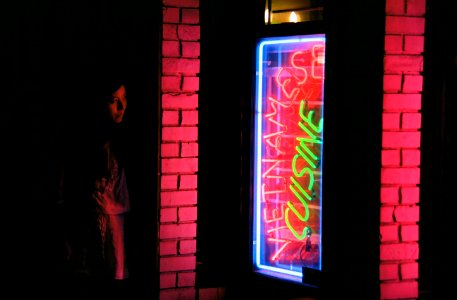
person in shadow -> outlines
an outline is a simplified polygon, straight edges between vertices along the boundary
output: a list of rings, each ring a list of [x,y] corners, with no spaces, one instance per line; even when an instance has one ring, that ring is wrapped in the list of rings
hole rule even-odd
[[[64,223],[65,259],[63,270],[67,287],[74,299],[100,298],[105,299],[125,299],[128,292],[129,274],[128,235],[127,231],[130,208],[130,197],[127,179],[128,159],[126,127],[126,114],[128,106],[128,83],[123,69],[114,64],[114,66],[105,68],[101,74],[95,74],[93,84],[80,91],[89,102],[76,98],[73,102],[77,117],[84,125],[75,128],[65,144],[66,149],[62,166],[60,202],[62,221]],[[87,105],[93,105],[92,113],[83,112]]]

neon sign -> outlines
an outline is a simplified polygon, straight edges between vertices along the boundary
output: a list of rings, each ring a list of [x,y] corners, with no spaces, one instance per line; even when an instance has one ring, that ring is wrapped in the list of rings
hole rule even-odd
[[[323,140],[323,128],[325,45],[325,35],[310,35],[261,39],[257,46],[257,64],[255,130],[253,253],[254,264],[257,270],[271,275],[301,282],[302,267],[321,270],[321,226],[322,206],[321,191]]]

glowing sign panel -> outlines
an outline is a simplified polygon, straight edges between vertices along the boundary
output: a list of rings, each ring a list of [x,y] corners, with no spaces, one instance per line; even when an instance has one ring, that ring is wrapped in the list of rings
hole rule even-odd
[[[256,107],[255,119],[254,222],[253,254],[254,264],[259,271],[275,276],[301,281],[303,267],[321,270],[321,213],[322,209],[321,192],[323,141],[323,128],[325,45],[325,35],[309,35],[264,39],[260,40],[257,47]]]

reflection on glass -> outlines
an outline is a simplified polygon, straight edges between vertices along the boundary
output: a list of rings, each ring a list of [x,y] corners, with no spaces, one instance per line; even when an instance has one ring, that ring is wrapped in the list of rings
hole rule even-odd
[[[323,19],[323,0],[267,0],[265,8],[265,24],[295,23],[300,22],[315,21]]]

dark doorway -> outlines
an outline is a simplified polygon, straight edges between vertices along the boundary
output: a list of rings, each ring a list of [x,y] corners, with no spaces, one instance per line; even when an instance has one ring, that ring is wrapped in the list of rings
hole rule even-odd
[[[197,239],[197,288],[226,287],[234,299],[250,291],[269,299],[300,297],[311,293],[304,286],[283,284],[282,280],[260,277],[253,273],[249,241],[250,233],[251,159],[252,155],[253,84],[255,77],[255,40],[265,34],[277,35],[306,34],[322,25],[284,26],[265,30],[263,22],[264,1],[246,1],[245,5],[234,6],[233,1],[201,1],[201,63],[199,109],[199,197]],[[325,193],[329,200],[324,212],[325,234],[328,238],[325,246],[325,267],[331,270],[325,278],[328,292],[337,291],[366,299],[379,296],[379,237],[373,233],[379,231],[379,206],[366,199],[379,199],[380,179],[378,173],[372,171],[380,169],[380,158],[372,153],[378,153],[381,145],[382,87],[383,50],[385,23],[385,4],[382,0],[375,5],[366,1],[353,2],[349,11],[346,2],[336,1],[325,6],[328,22],[324,25],[328,40],[326,85],[330,87],[326,92],[326,125],[328,129],[325,165],[329,166],[324,185],[328,184]],[[357,142],[353,145],[348,142],[348,133],[357,135]]]

